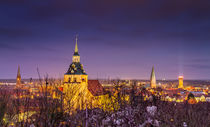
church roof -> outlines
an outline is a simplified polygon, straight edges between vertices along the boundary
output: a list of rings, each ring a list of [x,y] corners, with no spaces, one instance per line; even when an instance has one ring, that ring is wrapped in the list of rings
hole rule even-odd
[[[88,89],[92,94],[94,96],[98,96],[106,94],[106,93],[103,87],[98,80],[88,80]]]
[[[75,75],[73,74],[78,75],[87,75],[84,70],[83,65],[79,62],[72,62],[74,63],[70,64],[69,68],[66,74],[70,74],[73,75],[71,74]]]

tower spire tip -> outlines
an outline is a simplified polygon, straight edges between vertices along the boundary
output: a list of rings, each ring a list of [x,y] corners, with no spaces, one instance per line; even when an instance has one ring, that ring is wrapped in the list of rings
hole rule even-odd
[[[75,53],[78,53],[78,44],[77,46],[78,39],[78,35],[76,35],[76,39],[74,40],[76,40],[75,49]]]

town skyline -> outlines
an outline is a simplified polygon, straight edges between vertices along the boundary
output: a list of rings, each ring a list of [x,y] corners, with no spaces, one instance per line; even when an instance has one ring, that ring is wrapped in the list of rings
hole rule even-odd
[[[210,29],[210,0],[95,0],[0,0],[0,107],[1,111],[0,116],[0,127],[6,126],[11,127],[100,127],[210,127]]]
[[[119,79],[134,80],[149,80],[149,79],[148,77],[144,78],[125,78],[125,77],[123,78],[119,76],[113,77],[112,77],[108,75],[108,77],[105,73],[104,76],[104,77],[100,75],[99,76],[97,72],[97,77],[89,77],[92,79],[106,79],[110,80],[115,79]],[[168,79],[164,78],[166,77],[162,78],[157,78],[157,80],[179,80],[177,79],[181,76],[184,78],[185,78],[183,74],[184,73],[179,73],[181,74],[177,76],[179,77],[172,79],[174,78]],[[55,77],[57,76],[53,77],[47,73],[43,74],[42,76],[46,77],[46,76],[50,78],[58,78],[62,79],[63,77],[64,76]],[[78,52],[78,48],[77,44],[78,40],[78,35],[76,35],[74,41],[75,39],[76,44],[75,42],[77,50]],[[36,70],[37,75],[41,74],[40,73],[39,67],[37,67]],[[209,80],[207,79],[184,79],[186,80]],[[18,73],[20,73],[20,65],[18,65]],[[154,74],[154,64],[152,67],[152,71]],[[4,78],[7,79],[15,79],[13,78]],[[40,77],[35,77],[35,79],[37,79]],[[33,78],[34,77],[30,77],[32,80]],[[29,79],[29,76],[28,78],[24,78],[26,79]]]

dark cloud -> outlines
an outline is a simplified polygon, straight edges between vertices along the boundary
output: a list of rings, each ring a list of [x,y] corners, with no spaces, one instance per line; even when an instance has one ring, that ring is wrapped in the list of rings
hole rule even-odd
[[[194,59],[188,60],[188,62],[195,63],[209,63],[210,62],[210,58],[198,58]]]
[[[13,5],[17,5],[22,4],[28,0],[0,0],[0,4]]]
[[[3,37],[13,38],[22,37],[30,36],[32,33],[32,32],[26,29],[22,28],[12,28],[4,27],[0,27],[0,36]]]
[[[199,59],[191,60],[184,62],[187,65],[185,67],[197,70],[200,69],[209,68],[208,63],[209,61],[206,56],[210,53],[209,47],[210,47],[210,0],[121,0],[43,0],[36,0],[32,1],[26,0],[0,0],[0,13],[1,17],[0,24],[0,49],[4,51],[15,51],[25,49],[23,54],[34,55],[38,58],[34,62],[38,62],[39,56],[54,56],[55,58],[48,58],[52,61],[56,59],[65,60],[61,56],[71,57],[72,49],[74,40],[72,38],[77,33],[80,35],[79,40],[79,45],[87,55],[91,51],[92,58],[101,58],[102,66],[106,66],[107,60],[111,61],[110,64],[126,61],[131,61],[134,63],[149,64],[144,61],[155,63],[161,63],[164,61],[171,61],[170,68],[176,66],[176,57],[181,52],[189,54],[189,58],[194,58],[194,53]],[[135,64],[139,70],[144,69],[140,65]],[[12,57],[12,54],[5,56],[9,58]],[[21,60],[27,62],[24,58]],[[88,70],[94,70],[93,67]],[[122,70],[129,71],[124,68]],[[164,56],[168,56],[166,59]],[[107,58],[105,61],[103,58]],[[162,71],[167,72],[167,70]]]
[[[24,50],[20,47],[18,47],[10,44],[0,43],[0,51],[6,51],[4,50],[8,51],[9,50],[11,51]]]
[[[209,68],[210,70],[210,65],[198,64],[193,64],[191,65],[185,65],[185,67],[187,67],[195,69],[200,69],[198,70],[203,69],[201,70],[205,69],[203,70],[209,70],[210,72]]]
[[[191,19],[198,20],[206,17],[206,15],[210,15],[210,2],[205,0],[201,1],[193,0],[169,0],[171,1],[163,0],[158,0],[160,1],[152,0],[148,1],[144,0],[134,0],[130,1],[126,0],[104,0],[100,1],[96,0],[83,1],[69,0],[59,0],[61,1],[53,0],[49,0],[43,1],[37,0],[39,1],[25,1],[22,7],[27,9],[26,17],[25,18],[41,20],[47,19],[47,20],[61,16],[75,13],[78,13],[97,19],[101,18],[104,19],[111,17],[112,22],[116,22],[117,18],[120,23],[136,22],[133,20],[162,20],[169,19],[173,20],[175,18],[180,16],[185,17]],[[13,5],[22,6],[18,2],[5,2]],[[194,20],[189,20],[186,24]]]
[[[39,45],[35,45],[35,46],[30,47],[34,50],[48,52],[58,52],[58,50],[53,48]]]

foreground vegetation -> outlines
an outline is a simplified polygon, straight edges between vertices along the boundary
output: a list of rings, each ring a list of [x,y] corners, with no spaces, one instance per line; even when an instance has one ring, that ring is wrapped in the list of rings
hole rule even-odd
[[[107,107],[113,106],[114,110],[110,111],[104,111],[103,109],[97,108],[81,110],[77,110],[73,112],[68,113],[63,110],[63,106],[62,95],[61,98],[51,98],[49,93],[45,90],[40,91],[40,96],[32,98],[27,96],[21,98],[18,95],[22,92],[18,89],[14,90],[12,94],[8,93],[7,89],[1,87],[0,94],[0,126],[18,126],[27,127],[31,126],[40,127],[73,127],[77,126],[84,127],[108,127],[108,126],[139,127],[157,126],[158,127],[186,127],[184,126],[193,127],[210,127],[210,103],[204,102],[206,103],[189,104],[186,102],[182,103],[170,102],[161,101],[158,96],[152,96],[151,94],[151,99],[146,101],[143,99],[145,94],[145,89],[137,90],[132,90],[129,95],[131,100],[128,101],[122,98],[125,94],[123,88],[118,83],[115,87],[117,94],[110,94],[109,97],[114,98],[118,105],[116,109],[116,105],[107,105]],[[44,85],[52,85],[54,84],[46,81]],[[24,92],[25,95],[30,95],[30,93]],[[138,96],[134,93],[139,92]]]

